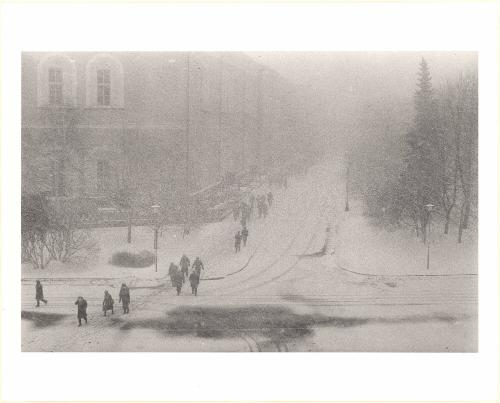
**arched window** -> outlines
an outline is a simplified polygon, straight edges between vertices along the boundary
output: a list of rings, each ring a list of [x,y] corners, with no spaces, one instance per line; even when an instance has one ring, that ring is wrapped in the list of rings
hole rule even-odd
[[[37,102],[39,107],[74,107],[76,104],[76,67],[75,62],[65,55],[59,54],[50,54],[42,59],[38,65],[37,78],[38,82],[37,95]]]
[[[123,68],[121,64],[115,57],[104,54],[100,54],[91,59],[87,64],[86,69],[86,107],[113,107],[118,108],[123,107],[124,103],[123,72]]]

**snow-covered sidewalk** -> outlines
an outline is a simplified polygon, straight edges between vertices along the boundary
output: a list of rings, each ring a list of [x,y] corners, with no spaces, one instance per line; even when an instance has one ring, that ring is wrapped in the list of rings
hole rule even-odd
[[[333,163],[325,166],[331,175],[338,178],[336,190],[332,191],[336,199],[336,209],[330,220],[332,231],[327,253],[323,260],[324,264],[336,265],[355,272],[376,275],[407,275],[420,274],[443,275],[477,275],[477,231],[473,229],[465,231],[462,243],[457,243],[456,228],[451,226],[449,235],[444,235],[441,223],[435,221],[432,227],[430,247],[430,267],[427,271],[427,245],[417,238],[413,232],[406,228],[390,231],[373,225],[363,214],[363,206],[361,202],[351,197],[349,213],[344,211],[345,201],[345,174],[342,167]]]

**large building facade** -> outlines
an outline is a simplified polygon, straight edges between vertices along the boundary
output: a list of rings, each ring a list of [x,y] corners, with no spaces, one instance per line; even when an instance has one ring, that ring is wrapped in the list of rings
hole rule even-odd
[[[53,196],[74,196],[89,197],[104,196],[122,189],[136,188],[151,200],[159,198],[158,194],[190,194],[213,184],[229,173],[238,173],[256,166],[263,169],[287,158],[303,125],[299,120],[293,87],[272,70],[261,65],[243,53],[117,52],[106,53],[88,52],[69,53],[24,53],[22,57],[22,184],[24,193],[43,193]]]

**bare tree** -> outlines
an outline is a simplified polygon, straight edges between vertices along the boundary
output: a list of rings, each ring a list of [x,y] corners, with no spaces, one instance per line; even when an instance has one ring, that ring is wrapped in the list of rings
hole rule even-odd
[[[46,242],[47,238],[46,233],[37,231],[31,231],[23,235],[22,240],[22,250],[24,259],[32,264],[34,268],[39,269],[43,269],[49,264],[52,259],[52,255],[47,251],[46,246]]]
[[[92,239],[91,232],[89,229],[83,227],[82,218],[79,209],[70,203],[66,203],[59,201],[52,206],[50,213],[50,219],[51,223],[49,231],[47,233],[45,245],[52,259],[63,262],[76,261],[84,261],[95,253],[97,249],[97,245],[96,241]]]
[[[439,146],[440,176],[440,206],[443,211],[445,220],[444,229],[444,233],[448,235],[452,211],[456,205],[457,201],[459,183],[458,172],[458,163],[461,150],[461,132],[457,128],[458,119],[461,113],[459,104],[457,101],[456,88],[449,80],[441,90],[440,99],[440,114],[441,130]]]
[[[29,261],[36,269],[42,269],[48,265],[52,257],[46,250],[47,233],[50,227],[49,218],[48,206],[46,197],[39,194],[22,195],[21,212],[22,256],[24,261]]]

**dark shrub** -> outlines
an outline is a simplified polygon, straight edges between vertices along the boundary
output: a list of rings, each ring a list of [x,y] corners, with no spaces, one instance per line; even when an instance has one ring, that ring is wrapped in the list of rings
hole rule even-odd
[[[144,250],[138,253],[124,252],[120,252],[114,253],[111,259],[111,264],[122,267],[127,267],[140,268],[147,267],[153,264],[155,260],[155,256],[153,253],[146,250]]]

